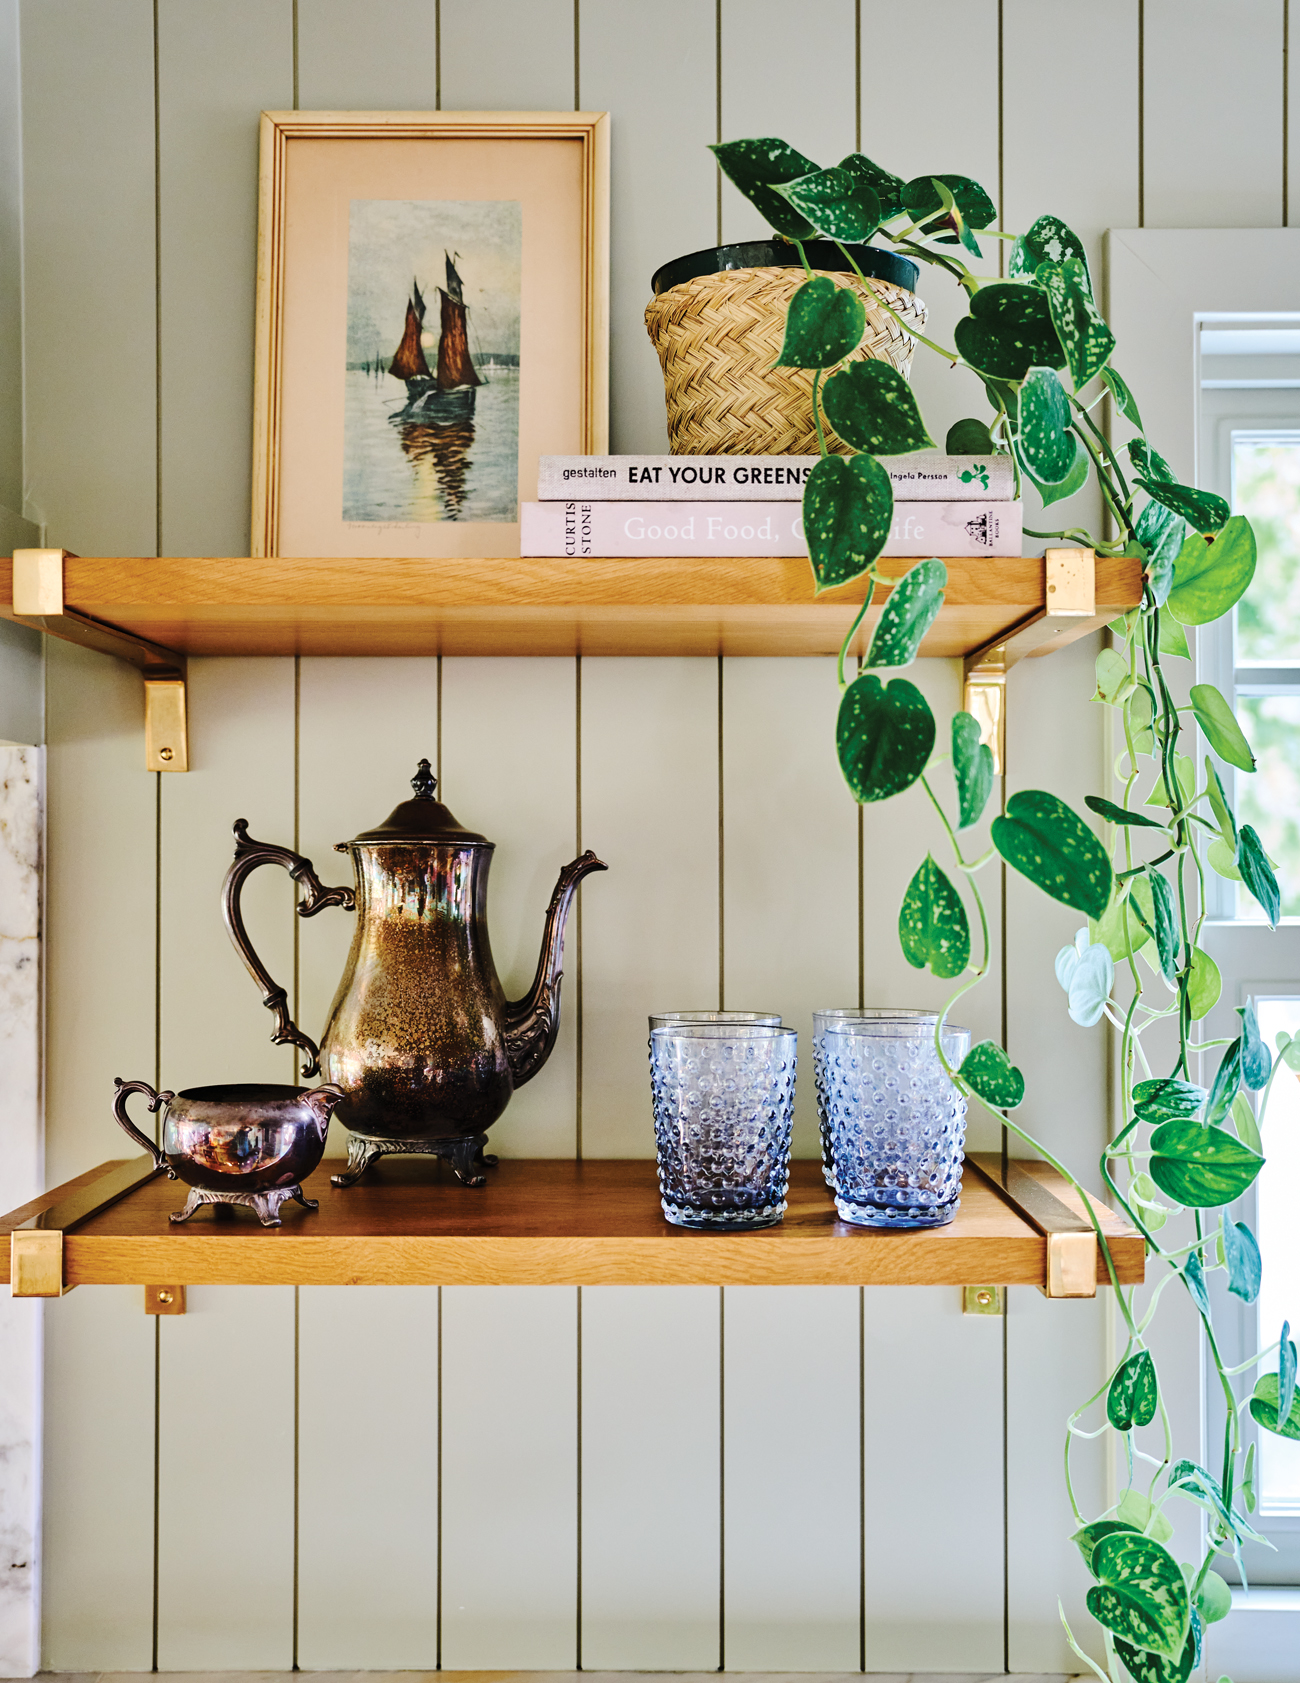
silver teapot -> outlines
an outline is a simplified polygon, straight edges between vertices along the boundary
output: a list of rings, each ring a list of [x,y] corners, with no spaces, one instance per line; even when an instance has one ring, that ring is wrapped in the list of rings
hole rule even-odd
[[[493,962],[486,921],[487,884],[494,843],[462,826],[437,798],[428,760],[421,760],[412,784],[415,798],[401,803],[379,827],[336,846],[353,861],[354,887],[325,888],[309,860],[291,849],[252,840],[245,819],[235,822],[236,850],[223,890],[224,915],[233,943],[276,1019],[273,1043],[295,1043],[306,1055],[304,1077],[321,1072],[347,1094],[336,1114],[350,1133],[348,1169],[332,1179],[337,1186],[352,1185],[379,1155],[420,1152],[448,1158],[462,1184],[484,1185],[486,1129],[503,1113],[514,1090],[538,1074],[554,1046],[559,1029],[563,936],[574,893],[583,876],[607,868],[590,850],[561,870],[546,916],[540,957],[533,985],[521,1000],[507,1001]],[[318,1046],[291,1021],[285,990],[274,982],[249,941],[240,910],[241,887],[251,871],[268,862],[283,866],[305,891],[296,911],[305,918],[333,905],[358,913],[351,950]]]

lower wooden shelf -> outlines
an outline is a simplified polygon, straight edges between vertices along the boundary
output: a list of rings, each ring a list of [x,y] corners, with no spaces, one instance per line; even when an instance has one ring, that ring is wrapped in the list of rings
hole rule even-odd
[[[1052,1296],[1088,1296],[1110,1279],[1082,1211],[1062,1181],[1039,1163],[1015,1163],[1003,1185],[997,1158],[968,1158],[960,1212],[951,1224],[934,1230],[890,1233],[859,1229],[839,1221],[818,1162],[794,1163],[786,1219],[776,1227],[751,1233],[697,1233],[667,1225],[660,1208],[653,1161],[503,1160],[480,1191],[460,1187],[435,1159],[386,1159],[353,1189],[334,1189],[328,1175],[342,1165],[327,1160],[304,1187],[321,1205],[315,1214],[288,1203],[280,1229],[262,1229],[248,1210],[202,1211],[185,1227],[167,1220],[183,1203],[185,1189],[151,1172],[148,1158],[105,1164],[0,1219],[0,1234],[14,1234],[13,1254],[32,1240],[61,1248],[61,1267],[48,1290],[14,1295],[52,1295],[82,1284],[367,1284],[1036,1285]],[[1142,1281],[1144,1241],[1109,1211],[1098,1209],[1122,1283]],[[0,1244],[0,1279],[11,1280],[11,1245]]]

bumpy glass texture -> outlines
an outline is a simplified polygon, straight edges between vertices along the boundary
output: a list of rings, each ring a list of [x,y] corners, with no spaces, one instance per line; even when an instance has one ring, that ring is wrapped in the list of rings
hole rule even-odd
[[[893,1019],[926,1023],[932,1030],[937,1018],[937,1013],[916,1008],[892,1007],[857,1007],[828,1009],[814,1012],[813,1062],[814,1082],[819,1120],[823,1175],[827,1185],[834,1190],[833,1155],[825,1079],[825,1048],[827,1035],[835,1025],[850,1021]]]
[[[841,1218],[856,1225],[902,1228],[929,1227],[950,1223],[959,1207],[967,1103],[944,1071],[934,1046],[932,1021],[884,1019],[874,1022],[850,1020],[827,1026],[823,1078],[836,1207]],[[970,1045],[970,1031],[949,1026],[944,1035],[944,1052],[950,1063],[959,1065]]]
[[[651,1046],[652,1095],[662,1209],[671,1224],[700,1229],[761,1227],[777,1223],[785,1213],[796,1067],[796,1033],[771,1026],[690,1024],[654,1031]]]

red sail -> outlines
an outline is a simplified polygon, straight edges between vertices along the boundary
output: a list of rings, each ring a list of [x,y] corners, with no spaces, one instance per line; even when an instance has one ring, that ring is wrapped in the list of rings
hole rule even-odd
[[[404,335],[388,371],[392,375],[405,381],[420,376],[427,378],[431,375],[421,345],[421,323],[413,304],[408,301]]]
[[[438,355],[437,384],[444,391],[459,387],[475,387],[482,383],[473,366],[467,342],[466,315],[464,306],[439,288],[441,307],[441,332]]]

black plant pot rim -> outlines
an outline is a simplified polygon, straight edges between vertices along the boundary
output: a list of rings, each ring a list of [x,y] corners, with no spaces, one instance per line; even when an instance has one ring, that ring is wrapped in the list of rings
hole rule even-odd
[[[761,240],[719,246],[684,255],[660,267],[651,278],[652,291],[656,296],[673,287],[699,277],[732,270],[768,267],[802,267],[797,245],[783,240]],[[847,247],[863,274],[914,292],[920,268],[914,261],[884,249],[863,245]],[[803,243],[808,262],[815,271],[852,273],[853,265],[835,242],[814,240]]]

